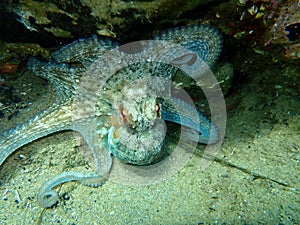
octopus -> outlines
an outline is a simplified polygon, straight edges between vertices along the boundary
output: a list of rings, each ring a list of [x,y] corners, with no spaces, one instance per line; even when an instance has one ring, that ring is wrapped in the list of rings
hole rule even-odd
[[[81,39],[65,46],[54,52],[48,61],[41,61],[32,57],[27,60],[27,69],[31,70],[34,74],[47,80],[56,88],[56,99],[52,106],[36,115],[24,123],[3,132],[0,138],[0,166],[14,152],[21,147],[47,135],[66,130],[73,130],[80,133],[87,143],[93,157],[95,165],[94,172],[89,173],[70,171],[61,173],[47,180],[38,190],[37,199],[41,207],[48,208],[56,204],[60,199],[55,187],[67,182],[76,181],[84,185],[96,187],[102,185],[109,176],[114,159],[118,160],[123,164],[132,165],[137,168],[158,163],[165,158],[166,154],[163,147],[166,134],[166,125],[164,121],[180,124],[186,129],[186,140],[209,145],[218,142],[220,135],[218,127],[198,111],[188,97],[172,80],[174,76],[179,70],[201,83],[209,69],[216,61],[220,55],[222,43],[221,35],[215,28],[205,25],[194,25],[164,31],[153,40],[138,41],[123,45],[96,37]]]

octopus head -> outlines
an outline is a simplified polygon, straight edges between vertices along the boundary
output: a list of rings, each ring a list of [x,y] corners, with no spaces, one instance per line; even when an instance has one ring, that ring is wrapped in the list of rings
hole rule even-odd
[[[149,86],[140,84],[138,85],[130,85],[125,87],[116,99],[114,104],[115,114],[112,118],[112,126],[109,132],[108,141],[108,146],[110,151],[115,157],[124,162],[139,165],[143,165],[150,164],[159,159],[161,155],[161,149],[164,142],[166,127],[164,122],[161,118],[160,107],[156,100],[157,96],[149,94]]]
[[[123,124],[128,124],[129,128],[137,132],[141,132],[146,130],[150,128],[154,125],[154,121],[158,118],[160,118],[160,108],[154,97],[144,97],[146,98],[138,99],[133,99],[132,101],[128,102],[129,101],[124,102],[119,110],[119,114],[120,118],[121,119]]]
[[[157,95],[152,91],[147,82],[141,81],[143,82],[139,82],[125,86],[118,97],[116,97],[114,107],[116,111],[115,118],[120,126],[125,126],[133,132],[142,132],[146,131],[155,125],[155,121],[161,118],[160,107],[159,103],[157,101]]]

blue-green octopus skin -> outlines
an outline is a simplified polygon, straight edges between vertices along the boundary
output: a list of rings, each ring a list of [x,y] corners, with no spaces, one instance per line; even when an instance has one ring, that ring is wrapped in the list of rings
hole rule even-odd
[[[153,103],[153,99],[142,99],[131,104],[139,110],[150,112],[148,121],[141,117],[135,121],[131,107],[126,113],[119,108],[114,108],[115,95],[121,90],[120,84],[127,84],[137,79],[153,76],[153,65],[157,75],[171,80],[178,69],[174,67],[161,65],[157,63],[131,65],[119,72],[108,80],[102,90],[98,91],[99,95],[94,93],[92,81],[83,87],[87,99],[97,99],[95,110],[88,105],[84,105],[84,110],[75,108],[76,116],[74,117],[74,101],[82,76],[95,61],[108,50],[115,48],[119,44],[93,37],[88,39],[81,39],[63,47],[53,53],[48,62],[40,61],[30,57],[26,67],[36,75],[49,81],[56,88],[56,100],[52,106],[37,114],[26,122],[2,133],[0,139],[0,164],[1,166],[8,156],[21,147],[35,140],[60,131],[69,130],[74,130],[80,133],[86,141],[93,155],[96,167],[94,173],[88,174],[76,172],[64,172],[46,181],[40,188],[37,196],[39,204],[45,208],[51,207],[59,200],[57,192],[52,189],[63,183],[71,181],[77,181],[85,185],[100,186],[109,174],[112,163],[112,155],[124,162],[139,165],[149,164],[154,160],[159,160],[161,143],[152,143],[155,151],[144,152],[139,155],[131,154],[131,149],[123,145],[120,141],[123,134],[130,137],[147,139],[152,137],[152,133],[143,132],[148,129],[155,131],[153,135],[162,132],[163,128],[159,125],[161,119],[181,124],[199,132],[199,142],[206,144],[216,142],[218,138],[218,130],[212,123],[199,112],[197,112],[200,126],[196,127],[193,122],[195,118],[190,116],[190,106],[181,100],[174,99],[175,105],[184,109],[181,117],[167,103],[158,101]],[[203,25],[196,26],[182,27],[169,30],[156,37],[156,40],[164,40],[179,44],[188,49],[197,53],[200,58],[211,67],[220,55],[222,42],[220,35],[215,28]],[[174,64],[183,64],[192,60],[184,56],[174,60]],[[146,104],[144,109],[138,109],[140,104]],[[158,105],[160,109],[160,116],[155,111]],[[89,129],[96,126],[96,132]],[[123,123],[126,118],[126,124]]]

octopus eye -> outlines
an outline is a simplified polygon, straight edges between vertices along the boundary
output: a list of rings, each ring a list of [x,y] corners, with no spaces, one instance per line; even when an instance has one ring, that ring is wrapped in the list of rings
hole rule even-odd
[[[157,117],[160,117],[160,108],[159,104],[156,104],[155,106],[155,110],[157,114]]]
[[[123,107],[121,110],[121,115],[124,120],[128,115],[125,109]]]
[[[123,107],[120,111],[123,122],[123,123],[127,123],[127,120],[129,116],[127,112]]]

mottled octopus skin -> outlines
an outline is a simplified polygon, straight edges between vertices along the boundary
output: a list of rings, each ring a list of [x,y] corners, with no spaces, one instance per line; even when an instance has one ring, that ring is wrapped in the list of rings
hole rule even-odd
[[[149,140],[164,130],[161,120],[171,121],[191,128],[199,132],[199,142],[206,144],[216,142],[218,138],[217,128],[199,112],[197,112],[200,126],[195,128],[193,121],[195,117],[190,116],[190,106],[180,100],[175,100],[177,107],[182,107],[183,115],[181,119],[177,112],[162,101],[160,102],[151,96],[138,100],[129,98],[127,107],[124,99],[116,99],[116,94],[127,84],[141,78],[156,76],[171,80],[178,69],[172,66],[160,64],[156,62],[147,64],[134,64],[129,66],[108,79],[102,89],[95,92],[92,81],[87,80],[82,83],[82,76],[93,63],[102,55],[108,50],[115,48],[118,44],[95,37],[87,39],[81,39],[63,47],[52,54],[48,62],[39,61],[33,58],[28,59],[27,68],[36,75],[50,81],[56,90],[56,101],[52,106],[36,115],[23,124],[2,133],[0,139],[0,166],[5,161],[7,157],[20,147],[33,141],[53,133],[65,130],[74,130],[79,132],[86,141],[93,155],[96,167],[93,174],[85,174],[77,172],[64,172],[46,181],[38,191],[38,201],[41,206],[47,208],[55,204],[59,200],[57,192],[52,189],[58,185],[70,181],[77,181],[85,185],[94,186],[100,186],[109,173],[112,162],[112,155],[123,162],[138,165],[145,165],[158,161],[161,154],[160,150],[164,134],[156,137],[160,140],[156,143]],[[209,26],[197,25],[169,30],[156,37],[156,40],[165,40],[179,44],[194,52],[210,66],[214,64],[221,51],[221,37],[215,29]],[[154,149],[150,150],[132,153],[132,149],[124,145],[122,138],[126,136],[125,141],[129,139],[135,140],[144,139],[143,146],[148,145]],[[73,101],[80,101],[84,98],[93,101],[96,106],[85,105],[77,106]],[[138,119],[134,119],[132,108],[136,109]],[[113,102],[123,105],[127,111],[119,108]],[[132,91],[134,96],[136,89],[128,87],[128,90]],[[109,68],[103,68],[104,72],[109,72]],[[145,108],[141,108],[139,104],[145,104]],[[146,117],[138,113],[148,113]],[[83,93],[77,95],[80,88]],[[160,113],[156,112],[159,105]],[[141,88],[146,84],[141,83]],[[96,131],[90,127],[96,127]]]

